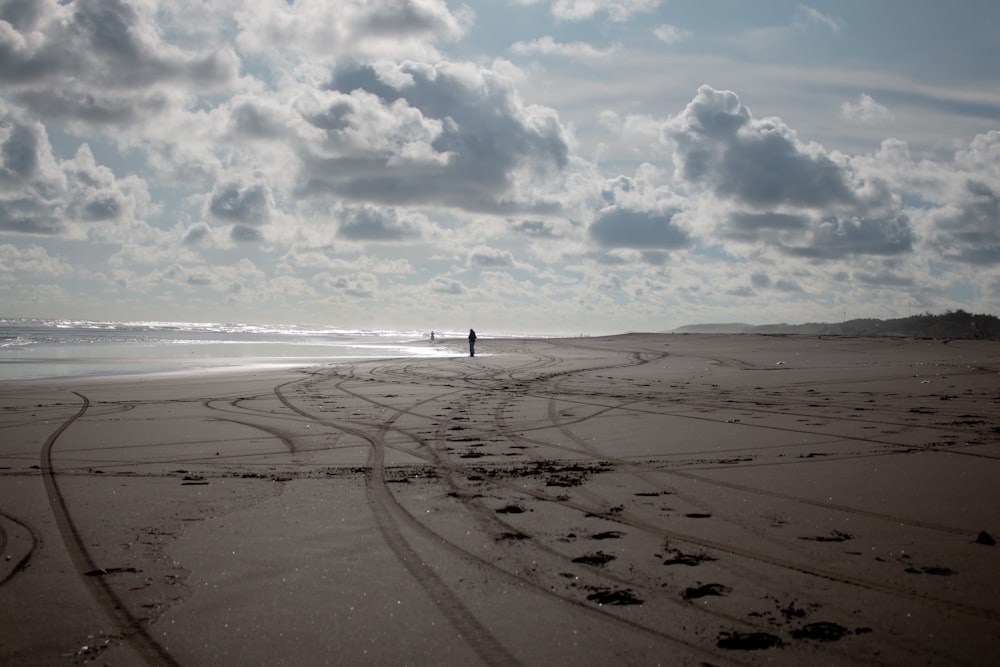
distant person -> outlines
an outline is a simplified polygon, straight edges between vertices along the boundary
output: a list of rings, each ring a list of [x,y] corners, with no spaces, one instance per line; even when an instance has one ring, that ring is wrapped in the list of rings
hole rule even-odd
[[[431,331],[430,334],[430,338],[431,342],[434,342],[435,338],[435,334],[434,331]]]
[[[474,330],[470,328],[468,339],[470,352],[470,357],[475,357],[475,345],[477,337]]]

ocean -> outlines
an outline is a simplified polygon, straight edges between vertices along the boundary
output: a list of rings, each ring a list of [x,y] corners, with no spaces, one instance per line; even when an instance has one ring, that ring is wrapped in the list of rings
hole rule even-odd
[[[430,332],[387,330],[362,330],[317,326],[159,322],[132,321],[128,322],[49,319],[0,319],[0,380],[23,380],[255,367],[292,367],[318,365],[341,359],[435,356],[456,356],[455,348],[429,344]],[[445,332],[438,340],[465,336],[460,332]]]

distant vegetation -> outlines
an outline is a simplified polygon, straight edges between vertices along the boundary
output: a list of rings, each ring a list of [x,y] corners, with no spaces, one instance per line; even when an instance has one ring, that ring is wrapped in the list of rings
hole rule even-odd
[[[673,330],[677,333],[733,333],[778,334],[834,335],[845,336],[894,336],[924,338],[963,339],[1000,339],[1000,318],[986,314],[971,314],[959,309],[938,315],[928,313],[909,317],[889,320],[869,319],[856,319],[838,323],[809,323],[797,325],[781,324],[760,325],[732,324],[701,324],[684,326]]]

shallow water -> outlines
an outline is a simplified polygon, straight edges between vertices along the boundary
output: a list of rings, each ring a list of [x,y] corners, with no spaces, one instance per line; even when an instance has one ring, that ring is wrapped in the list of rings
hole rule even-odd
[[[0,319],[0,380],[21,380],[252,367],[291,367],[324,364],[334,359],[427,356],[451,356],[455,352],[429,344],[429,333],[383,330],[367,331],[287,325],[266,326],[246,324],[84,321],[25,319]]]

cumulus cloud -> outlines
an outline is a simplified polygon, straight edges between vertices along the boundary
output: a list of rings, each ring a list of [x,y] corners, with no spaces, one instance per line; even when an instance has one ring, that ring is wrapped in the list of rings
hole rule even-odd
[[[1000,263],[1000,196],[994,188],[978,180],[970,179],[966,181],[964,197],[931,213],[932,228],[929,240],[940,256],[950,260],[982,266],[994,266]]]
[[[453,279],[445,277],[437,277],[430,283],[430,289],[435,293],[452,296],[456,296],[466,293],[466,288],[462,283]]]
[[[245,225],[262,225],[269,222],[274,204],[272,192],[265,182],[257,182],[245,183],[239,178],[222,183],[217,184],[210,197],[207,208],[208,215],[220,221],[238,223]]]
[[[708,188],[718,195],[758,208],[772,208],[783,204],[810,207],[826,207],[839,204],[854,205],[855,197],[849,185],[849,174],[817,147],[801,144],[793,131],[777,118],[755,119],[733,92],[716,90],[704,84],[682,113],[664,125],[660,136],[674,145],[679,177],[693,185]]]
[[[242,224],[237,224],[232,227],[230,234],[231,240],[238,243],[258,243],[264,240],[263,235],[259,229]]]
[[[675,223],[674,218],[678,211],[670,210],[664,212],[633,210],[619,206],[613,206],[601,210],[589,229],[591,237],[602,247],[609,248],[662,249],[669,250],[683,248],[690,244],[689,234]]]
[[[857,102],[845,102],[841,105],[840,114],[845,120],[865,124],[874,124],[890,122],[895,118],[892,112],[886,107],[878,103],[869,94],[865,93],[860,95]]]
[[[379,59],[433,58],[437,55],[432,46],[435,41],[459,39],[474,19],[472,12],[464,7],[452,11],[443,0],[384,0],[380,2],[369,2],[365,0],[344,0],[334,3],[323,0],[300,0],[293,3],[245,3],[234,14],[238,27],[237,42],[246,52],[268,56],[284,50],[293,50],[311,58],[336,59],[343,57],[360,60]]]
[[[512,187],[523,179],[536,182],[556,175],[568,163],[569,143],[556,114],[550,109],[522,104],[511,79],[473,65],[444,62],[432,65],[409,61],[395,65],[341,68],[331,82],[332,93],[306,119],[322,138],[306,144],[301,190],[306,195],[335,194],[347,198],[391,205],[435,203],[471,210],[531,210],[538,202],[525,201],[531,194]]]
[[[181,244],[194,246],[199,244],[211,234],[211,228],[205,223],[201,222],[194,225],[187,230]]]
[[[420,230],[412,220],[401,218],[395,209],[383,209],[370,206],[363,206],[346,209],[342,215],[343,219],[338,229],[337,236],[352,241],[393,241],[412,240],[420,237]]]
[[[345,275],[333,276],[326,274],[317,277],[317,282],[326,288],[355,298],[371,298],[377,293],[378,281],[376,276],[367,272],[361,272],[353,275]]]
[[[42,247],[32,244],[19,248],[11,244],[0,244],[0,274],[24,273],[52,277],[70,274],[73,270],[64,260],[52,256]]]
[[[467,262],[469,266],[485,269],[514,267],[515,263],[513,256],[509,251],[484,246],[480,246],[475,248],[469,253]]]
[[[6,2],[0,11],[0,81],[8,88],[8,95],[41,116],[77,120],[95,124],[144,122],[175,103],[184,90],[203,90],[222,87],[236,80],[239,60],[231,49],[218,46],[190,50],[164,40],[156,23],[152,5],[115,0],[76,0],[70,4],[51,0],[36,0],[28,11],[22,2]]]
[[[713,204],[701,215],[717,218],[707,227],[717,228],[721,237],[735,242],[765,246],[788,256],[830,260],[862,255],[893,256],[913,251],[916,236],[910,217],[901,210],[898,195],[893,194],[879,167],[828,152],[820,146],[801,142],[794,131],[778,118],[756,119],[734,93],[703,86],[682,112],[664,123],[660,136],[673,147],[678,178],[696,195],[705,194]],[[730,211],[719,220],[719,206]]]
[[[890,256],[902,254],[912,250],[914,238],[907,216],[901,214],[893,217],[878,219],[852,218],[828,218],[811,227],[807,244],[796,246],[782,244],[781,249],[785,254],[818,259],[833,259],[856,255],[877,255]]]
[[[738,212],[731,215],[723,232],[726,237],[731,239],[750,242],[761,241],[767,241],[774,243],[783,238],[798,236],[809,228],[809,220],[806,216],[777,213],[756,213]]]
[[[80,237],[84,232],[84,224],[99,234],[101,229],[134,220],[148,205],[148,194],[145,183],[136,177],[117,178],[109,168],[97,163],[89,147],[84,143],[70,160],[59,160],[54,156],[44,127],[19,109],[7,106],[0,100],[0,173],[4,177],[0,182],[0,231],[47,235],[62,234]]]

